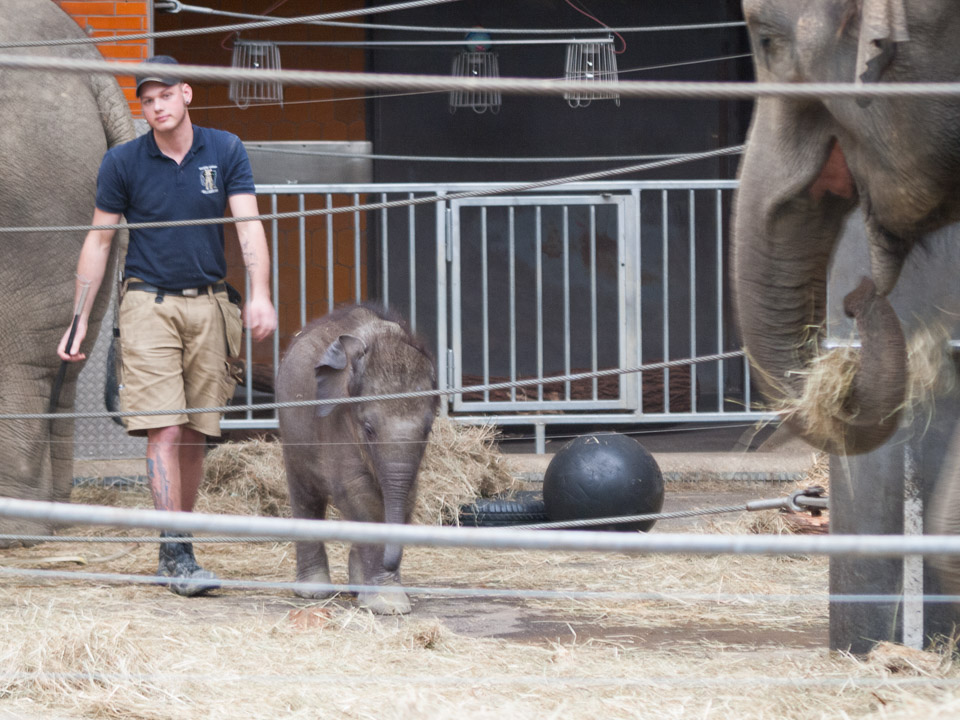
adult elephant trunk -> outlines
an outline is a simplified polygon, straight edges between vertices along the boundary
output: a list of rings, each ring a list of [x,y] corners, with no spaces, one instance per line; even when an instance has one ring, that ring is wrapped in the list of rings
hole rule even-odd
[[[904,400],[906,379],[906,350],[899,322],[888,301],[876,294],[872,281],[866,280],[846,299],[846,311],[857,320],[861,344],[859,367],[846,395],[833,405],[831,423],[813,425],[796,408],[813,362],[820,354],[826,308],[827,269],[845,220],[858,201],[858,193],[833,126],[823,105],[770,98],[759,100],[740,174],[740,188],[736,199],[733,247],[733,297],[744,346],[764,392],[776,407],[786,408],[786,422],[809,443],[835,454],[863,453],[881,445],[896,429],[898,411]]]

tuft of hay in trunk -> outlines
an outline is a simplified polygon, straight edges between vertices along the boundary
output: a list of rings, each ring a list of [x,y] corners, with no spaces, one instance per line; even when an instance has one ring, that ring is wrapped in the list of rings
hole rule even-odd
[[[482,497],[507,494],[515,489],[516,482],[496,444],[497,432],[493,426],[465,426],[444,418],[436,418],[419,472],[417,501],[412,522],[419,524],[457,524],[460,506]],[[290,512],[281,443],[257,439],[219,445],[207,454],[204,464],[204,482],[197,505],[198,510],[247,514],[288,517]]]
[[[818,437],[843,437],[843,422],[849,418],[849,412],[845,406],[850,394],[853,383],[860,366],[858,350],[850,347],[839,347],[829,352],[817,354],[807,368],[796,373],[804,378],[802,394],[798,397],[785,399],[779,410],[787,416],[794,418],[811,434]]]
[[[803,378],[803,390],[799,397],[785,397],[774,410],[795,420],[811,434],[820,437],[842,437],[844,422],[851,419],[849,410],[846,406],[855,377],[860,368],[859,349],[843,346],[824,353],[818,350],[807,368],[796,371],[796,375]],[[899,410],[903,412],[903,424],[910,424],[920,415],[932,416],[935,398],[952,392],[956,386],[956,369],[952,358],[949,329],[940,322],[918,327],[910,336],[907,343],[907,387],[904,401]]]
[[[418,499],[413,518],[415,524],[459,524],[459,510],[462,505],[481,498],[512,494],[517,488],[517,482],[511,473],[506,459],[500,452],[496,444],[498,433],[493,425],[469,426],[459,424],[447,418],[438,417],[435,421],[420,469]]]

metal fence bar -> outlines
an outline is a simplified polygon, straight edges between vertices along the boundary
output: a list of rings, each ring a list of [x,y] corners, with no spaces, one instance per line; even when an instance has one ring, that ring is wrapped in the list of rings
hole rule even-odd
[[[327,255],[327,313],[333,310],[335,301],[334,288],[334,266],[335,258],[334,247],[333,214],[326,216],[326,223],[327,243],[326,247]],[[333,207],[333,202],[332,193],[327,193],[326,198],[326,206],[328,209]]]
[[[688,198],[689,212],[689,305],[690,309],[689,336],[689,352],[691,357],[696,356],[697,340],[697,302],[696,227],[696,208],[695,191],[690,189]],[[697,413],[697,370],[696,366],[689,367],[690,375],[690,400],[691,412]]]
[[[489,306],[489,279],[487,207],[482,207],[481,212],[481,233],[482,295],[482,346],[483,384],[490,384],[490,340],[489,333],[490,329]],[[483,395],[485,402],[490,400],[490,391],[485,389]]]
[[[536,328],[537,378],[544,378],[544,365],[543,348],[544,344],[543,307],[543,279],[542,256],[542,206],[536,206],[535,211],[535,276],[536,298]],[[537,385],[537,397],[540,402],[544,400],[544,385]]]
[[[590,318],[591,326],[591,371],[599,370],[598,351],[598,303],[597,250],[596,207],[592,204],[589,208],[589,224],[590,282],[591,314]],[[592,400],[597,401],[599,396],[598,391],[598,378],[592,378]]]
[[[416,331],[417,327],[416,314],[417,316],[416,293],[417,282],[416,253],[416,221],[415,208],[412,204],[408,209],[408,264],[409,286],[409,319],[411,330]],[[414,199],[414,194],[410,193],[408,199]]]
[[[716,296],[716,317],[717,347],[722,349],[724,345],[723,318],[723,278],[724,274],[723,253],[722,199],[722,190],[717,189],[715,197],[716,209],[716,281],[717,285]],[[726,413],[724,398],[724,361],[717,361],[718,413]]]
[[[517,348],[516,283],[516,245],[515,222],[515,208],[511,205],[508,209],[508,251],[509,273],[509,342],[510,364],[510,381],[517,381]],[[516,388],[511,388],[510,393],[511,401],[516,403]]]
[[[450,300],[448,296],[448,273],[453,254],[452,235],[449,219],[451,215],[447,202],[441,198],[446,194],[441,190],[434,190],[440,200],[436,203],[435,220],[435,250],[434,254],[436,279],[436,321],[438,384],[442,389],[449,380],[450,363],[448,335],[448,308]],[[440,405],[440,417],[447,417],[449,410],[449,403],[443,401]]]
[[[278,221],[274,220],[271,224],[271,266],[273,270],[271,275],[272,298],[279,298],[279,248]],[[279,333],[274,332],[272,336],[272,353],[273,367],[278,369],[280,361],[280,340]],[[271,197],[271,206],[273,214],[277,212],[278,198],[274,193]],[[247,373],[246,382],[252,393],[252,373]],[[248,362],[252,362],[251,355],[246,355]],[[252,412],[247,412],[248,419],[252,417]]]
[[[670,284],[669,269],[669,231],[668,190],[663,190],[661,194],[662,226],[661,230],[662,236],[662,263],[661,271],[662,293],[662,359],[665,361],[670,359],[670,333],[669,329],[670,317],[669,288]],[[664,413],[670,414],[670,369],[666,367],[663,371],[663,405]]]
[[[388,306],[390,305],[389,294],[389,249],[388,210],[384,208],[379,211],[380,215],[380,238],[381,242],[380,246],[381,258],[381,294],[383,303]],[[380,198],[383,203],[387,202],[387,193],[381,193]]]
[[[362,260],[361,233],[361,215],[359,210],[352,213],[353,219],[354,241],[353,259],[354,271],[354,299],[356,303],[360,303],[363,299],[361,270],[363,265]],[[356,192],[353,196],[353,201],[354,205],[360,205],[360,195]]]
[[[644,344],[643,339],[643,325],[644,307],[642,291],[643,285],[643,255],[642,251],[643,245],[642,198],[643,192],[638,187],[633,193],[635,200],[635,211],[637,230],[636,244],[637,242],[635,275],[636,291],[635,301],[636,307],[636,343],[637,347],[636,360],[636,366],[643,365]],[[637,403],[638,413],[642,416],[644,412],[643,398],[644,378],[642,372],[637,379]]]
[[[571,298],[569,236],[569,206],[563,206],[563,246],[562,250],[563,262],[563,306],[564,320],[563,324],[564,332],[564,374],[571,374]],[[568,380],[565,384],[565,398],[568,402],[572,397],[572,386]]]
[[[299,259],[300,264],[299,269],[299,305],[300,327],[306,326],[307,321],[306,302],[307,292],[307,277],[306,273],[307,267],[306,244],[306,218],[301,216],[298,220],[298,237]],[[305,211],[305,195],[302,193],[298,195],[298,211]]]

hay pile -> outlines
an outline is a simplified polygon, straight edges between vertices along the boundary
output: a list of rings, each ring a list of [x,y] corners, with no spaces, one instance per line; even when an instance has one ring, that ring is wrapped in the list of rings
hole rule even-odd
[[[460,506],[480,498],[508,493],[516,486],[507,462],[496,446],[497,432],[493,426],[465,426],[444,418],[436,418],[420,469],[418,495],[413,520],[416,524],[457,524]],[[278,442],[256,439],[219,445],[207,454],[204,465],[204,480],[197,506],[197,510],[246,514],[289,517],[290,511],[281,447]]]
[[[461,506],[480,498],[509,495],[516,489],[517,483],[510,470],[508,461],[500,452],[496,444],[498,432],[494,426],[468,426],[459,424],[445,418],[436,418],[422,463],[419,478],[418,502],[414,512],[413,522],[417,524],[458,524],[459,510]]]
[[[290,517],[289,501],[281,445],[277,442],[260,439],[234,443],[230,442],[219,445],[207,453],[204,462],[204,477],[196,509],[205,512],[225,512],[231,514],[249,514],[276,517]]]

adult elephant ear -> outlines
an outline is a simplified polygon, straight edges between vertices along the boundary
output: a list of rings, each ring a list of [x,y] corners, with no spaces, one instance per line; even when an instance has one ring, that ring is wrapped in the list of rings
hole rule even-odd
[[[862,0],[856,71],[855,77],[857,83],[871,83],[878,82],[882,74],[896,56],[896,44],[908,41],[909,37],[903,0]]]
[[[342,334],[327,347],[315,366],[316,384],[316,399],[325,400],[345,398],[349,395],[349,382],[355,363],[360,360],[366,351],[366,345],[361,338],[349,334]],[[327,417],[338,405],[332,404],[317,405],[316,417]]]

